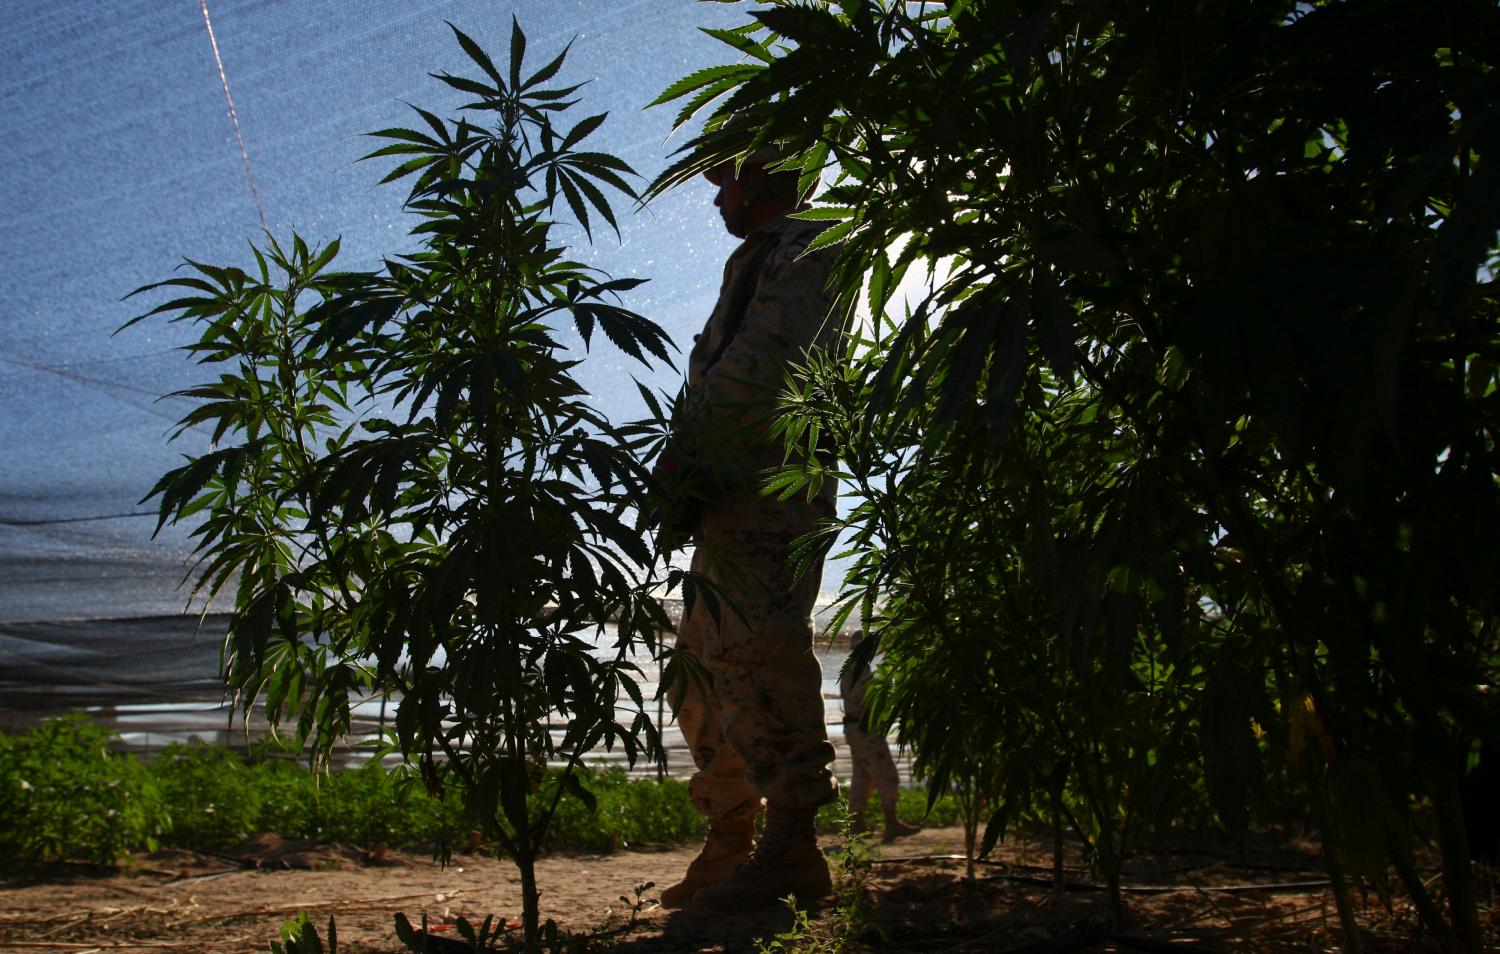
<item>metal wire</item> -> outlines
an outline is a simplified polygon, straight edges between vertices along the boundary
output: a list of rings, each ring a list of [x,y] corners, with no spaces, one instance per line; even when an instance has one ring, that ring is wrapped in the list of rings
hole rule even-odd
[[[228,106],[228,110],[240,149],[252,197],[258,212],[262,230],[267,231],[265,212],[259,197],[248,154],[217,43],[206,0],[200,0],[200,5]]]

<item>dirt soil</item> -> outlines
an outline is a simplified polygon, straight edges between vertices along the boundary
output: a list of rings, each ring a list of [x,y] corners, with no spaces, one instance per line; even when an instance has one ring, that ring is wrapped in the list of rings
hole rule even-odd
[[[967,881],[960,829],[936,829],[876,849],[862,892],[866,914],[857,949],[896,952],[996,951],[1059,954],[1064,951],[1161,950],[1304,952],[1338,948],[1337,913],[1320,871],[1316,844],[1302,843],[1259,849],[1241,861],[1232,849],[1183,851],[1140,859],[1128,876],[1126,927],[1110,930],[1108,899],[1079,867],[1068,867],[1069,892],[1053,895],[1049,853],[1042,841],[1008,841]],[[454,937],[455,918],[519,917],[518,876],[507,862],[479,855],[456,856],[446,869],[419,853],[288,842],[263,836],[220,856],[172,850],[138,856],[127,870],[58,866],[0,874],[0,949],[49,952],[162,951],[265,952],[283,922],[305,909],[322,931],[330,915],[336,917],[340,953],[383,954],[404,951],[391,927],[397,911],[419,924],[424,914],[437,937]],[[683,870],[696,851],[677,848],[552,856],[539,864],[542,912],[570,932],[590,935],[588,950],[640,952],[754,951],[793,923],[785,910],[731,920],[663,910],[651,900]],[[1372,892],[1357,899],[1366,952],[1437,950],[1402,896],[1388,906]],[[1483,871],[1479,879],[1489,943],[1500,946],[1500,919],[1495,910],[1495,871]],[[813,912],[813,933],[830,932],[837,914],[828,904]]]

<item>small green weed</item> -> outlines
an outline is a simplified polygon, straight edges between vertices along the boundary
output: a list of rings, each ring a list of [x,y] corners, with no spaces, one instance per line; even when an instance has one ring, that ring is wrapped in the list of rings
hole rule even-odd
[[[871,925],[866,889],[874,855],[865,833],[854,832],[853,817],[846,813],[840,824],[845,843],[836,863],[836,890],[833,911],[828,930],[832,951],[841,952],[852,950],[858,939]]]
[[[330,915],[327,927],[328,940],[325,946],[315,926],[311,923],[308,912],[302,910],[296,918],[287,921],[280,930],[280,941],[270,941],[270,951],[274,954],[337,954],[337,935],[334,917]]]
[[[835,892],[830,916],[824,924],[815,923],[808,911],[798,905],[794,895],[784,899],[794,916],[792,925],[768,940],[757,940],[757,954],[846,954],[857,949],[859,938],[872,928],[865,890],[874,854],[863,833],[855,834],[852,818],[842,800],[829,806],[833,820],[844,838],[844,847],[838,854],[834,872]]]
[[[513,939],[505,919],[490,915],[477,927],[461,915],[453,922],[456,931],[468,945],[470,950],[476,953],[499,950],[500,942],[509,942]],[[426,954],[450,945],[457,947],[457,942],[444,938],[435,939],[429,931],[427,916],[423,913],[420,928],[414,927],[406,916],[398,912],[394,918],[396,936],[406,948],[416,954]]]
[[[776,934],[770,940],[758,939],[756,943],[756,954],[836,954],[841,949],[831,946],[832,942],[812,920],[806,909],[799,907],[794,896],[788,896],[784,901],[793,912],[793,923],[789,928]]]

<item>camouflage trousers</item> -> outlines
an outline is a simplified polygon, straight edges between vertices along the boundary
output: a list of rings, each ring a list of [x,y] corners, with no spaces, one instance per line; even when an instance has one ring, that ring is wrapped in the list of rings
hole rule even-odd
[[[667,695],[698,769],[689,785],[694,806],[712,822],[742,822],[759,810],[762,798],[788,808],[816,807],[836,797],[836,786],[830,768],[834,755],[824,724],[821,669],[812,649],[813,633],[810,616],[821,578],[821,562],[797,580],[787,562],[790,542],[813,528],[823,501],[774,501],[739,492],[717,502],[705,512],[698,529],[692,569],[717,585],[724,599],[716,621],[707,600],[700,598],[678,628],[677,646],[697,656],[711,677],[712,685],[677,685]]]
[[[848,796],[850,814],[862,816],[868,804],[872,783],[882,806],[894,805],[899,794],[899,776],[885,736],[880,732],[871,733],[857,721],[849,721],[844,724],[845,736],[851,751],[852,772]]]

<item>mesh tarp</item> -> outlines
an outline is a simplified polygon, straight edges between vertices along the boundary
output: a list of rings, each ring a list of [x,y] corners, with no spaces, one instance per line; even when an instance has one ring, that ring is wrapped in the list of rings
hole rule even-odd
[[[405,247],[400,186],[374,188],[385,167],[354,161],[373,146],[361,133],[413,121],[404,100],[454,115],[458,97],[426,74],[468,68],[444,20],[451,20],[503,59],[513,13],[530,36],[529,59],[539,66],[573,40],[566,79],[589,82],[578,115],[612,113],[596,140],[649,177],[665,165],[672,109],[641,110],[669,82],[729,52],[696,28],[740,22],[743,11],[691,0],[458,2],[201,0],[67,0],[48,4],[8,4],[0,45],[0,180],[8,227],[0,232],[0,539],[0,622],[113,619],[179,611],[185,535],[170,531],[155,541],[141,499],[159,475],[206,446],[206,435],[191,434],[170,448],[164,438],[186,403],[159,397],[206,375],[176,351],[189,330],[151,321],[112,337],[121,323],[162,299],[120,301],[132,288],[167,277],[183,257],[224,264],[249,264],[246,240],[259,235],[260,217],[244,168],[247,157],[270,231],[285,238],[294,227],[313,242],[342,237],[346,267],[369,267]],[[623,243],[609,236],[580,256],[616,274],[653,279],[627,301],[686,342],[713,303],[721,264],[733,244],[712,212],[710,186],[683,189],[646,212],[622,217]],[[625,416],[639,404],[629,359],[603,347],[585,363],[582,376],[602,406]],[[243,156],[204,19],[206,5],[243,136]],[[653,383],[672,387],[677,372],[662,368]]]

